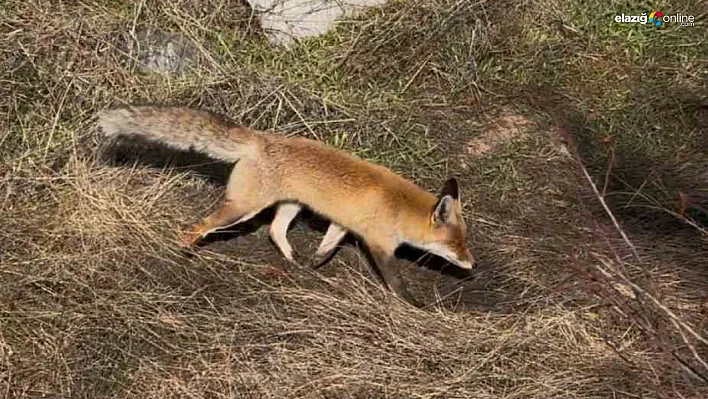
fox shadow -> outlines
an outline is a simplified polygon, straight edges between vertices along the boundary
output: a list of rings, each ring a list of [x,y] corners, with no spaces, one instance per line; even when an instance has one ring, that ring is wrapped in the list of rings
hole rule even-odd
[[[461,268],[440,257],[408,245],[403,244],[394,252],[395,262],[406,261],[414,264],[418,268],[439,273],[460,282],[470,280],[474,275],[474,271],[461,269]],[[196,248],[208,246],[219,243],[224,243],[255,232],[272,222],[277,205],[273,205],[257,214],[251,219],[240,224],[220,229],[206,236],[197,243]],[[316,266],[308,262],[315,259],[313,248],[311,254],[304,253],[302,249],[294,249],[296,260],[304,265],[318,269],[324,267],[332,261],[343,248],[348,247],[361,252],[366,260],[369,270],[382,282],[382,275],[371,254],[365,242],[355,234],[348,232],[338,246],[324,259],[319,259],[320,263]],[[330,221],[304,206],[301,211],[290,226],[289,231],[299,227],[318,233],[320,237],[324,235],[329,227]],[[269,236],[271,246],[274,251],[278,251],[276,245]]]
[[[438,302],[430,288],[430,280],[426,273],[438,273],[445,283],[437,288],[442,298],[459,294],[458,303],[454,306],[446,306],[455,311],[463,311],[472,309],[490,311],[500,311],[499,303],[508,301],[508,298],[500,298],[498,294],[492,294],[487,287],[490,283],[487,277],[494,266],[483,262],[473,270],[465,270],[438,256],[408,245],[401,245],[395,252],[393,262],[399,264],[392,267],[403,267],[406,262],[413,264],[414,268],[405,268],[404,277],[410,291],[418,293],[415,295],[417,304],[425,309]],[[346,247],[363,255],[368,273],[378,283],[385,283],[381,272],[365,242],[350,231],[342,241],[322,262],[316,265],[309,262],[317,258],[314,255],[315,249],[310,245],[305,245],[312,253],[304,253],[303,247],[298,248],[294,242],[296,262],[301,266],[318,270],[326,267]],[[250,220],[240,225],[217,231],[201,240],[198,247],[229,241],[254,232],[272,221],[275,206],[263,211]],[[320,237],[325,234],[330,222],[305,207],[291,225],[289,229],[303,228],[313,232],[318,232]],[[271,250],[279,252],[275,244],[270,239]],[[351,256],[346,256],[346,260],[351,260]],[[307,234],[309,238],[315,235]],[[287,262],[283,257],[282,262]]]
[[[218,160],[193,150],[181,150],[169,148],[162,144],[136,136],[124,137],[119,137],[114,140],[99,147],[98,156],[100,162],[116,166],[130,166],[135,165],[153,168],[171,168],[178,171],[190,171],[210,183],[219,186],[225,186],[236,163]]]

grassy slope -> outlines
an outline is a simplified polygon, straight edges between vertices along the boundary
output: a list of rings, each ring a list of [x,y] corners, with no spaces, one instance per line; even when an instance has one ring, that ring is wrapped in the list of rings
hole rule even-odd
[[[636,190],[650,176],[658,176],[641,197],[666,205],[674,193],[690,190],[700,200],[707,184],[695,183],[706,152],[701,147],[701,107],[706,98],[706,26],[654,28],[609,23],[615,12],[649,11],[650,7],[630,7],[623,2],[396,2],[347,23],[325,37],[307,40],[290,51],[272,48],[249,31],[248,10],[209,0],[197,9],[186,2],[147,2],[143,7],[117,6],[110,2],[60,6],[34,0],[1,5],[0,51],[2,127],[2,210],[0,377],[7,396],[99,397],[609,397],[701,397],[707,390],[695,373],[708,375],[700,360],[707,348],[694,338],[683,340],[674,322],[646,296],[636,300],[616,274],[621,272],[705,337],[705,247],[700,230],[681,228],[675,235],[638,226],[631,236],[643,257],[636,263],[587,193],[554,134],[559,123],[571,129],[592,172],[601,178],[607,161],[601,139],[610,135],[617,145],[612,188],[620,216],[627,202],[622,192]],[[322,139],[389,166],[432,190],[448,172],[460,175],[473,244],[482,264],[474,277],[457,288],[456,279],[409,267],[418,294],[432,300],[437,291],[446,299],[432,311],[417,311],[395,300],[371,283],[355,248],[347,248],[319,274],[285,265],[261,232],[210,245],[189,258],[173,248],[174,228],[206,213],[219,194],[200,179],[175,172],[110,167],[94,161],[90,115],[107,104],[146,101],[209,107],[247,125]],[[196,47],[196,66],[181,75],[143,75],[126,57],[131,30],[147,23],[188,36]],[[517,132],[517,139],[503,140],[482,157],[467,154],[468,143],[500,128]],[[295,246],[315,249],[317,235],[300,226],[292,233]],[[705,16],[705,6],[686,2],[653,6]],[[686,183],[667,188],[658,183],[680,173]],[[511,115],[524,122],[516,130],[504,122]]]

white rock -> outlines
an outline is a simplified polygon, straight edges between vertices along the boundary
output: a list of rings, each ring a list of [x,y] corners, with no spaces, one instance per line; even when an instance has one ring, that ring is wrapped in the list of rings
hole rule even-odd
[[[336,20],[344,16],[350,16],[367,8],[385,3],[385,0],[344,0],[340,1],[328,0],[247,0],[252,8],[260,14],[261,25],[271,42],[276,44],[287,45],[295,39],[319,35],[326,32],[333,27]]]

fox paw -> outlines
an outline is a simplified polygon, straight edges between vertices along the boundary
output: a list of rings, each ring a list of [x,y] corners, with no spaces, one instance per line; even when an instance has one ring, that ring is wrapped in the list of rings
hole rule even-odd
[[[299,267],[304,267],[308,266],[309,258],[302,254],[298,251],[293,250],[292,254],[292,258],[288,260],[293,264]]]
[[[200,238],[202,234],[200,229],[196,227],[192,227],[184,231],[180,231],[178,235],[178,243],[179,247],[184,248],[189,248],[193,247]]]
[[[310,258],[308,266],[313,269],[317,269],[324,265],[327,261],[329,257],[326,255],[319,255],[315,254]]]

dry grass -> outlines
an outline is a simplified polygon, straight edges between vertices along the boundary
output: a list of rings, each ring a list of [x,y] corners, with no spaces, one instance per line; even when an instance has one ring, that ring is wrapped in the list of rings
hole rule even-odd
[[[247,9],[237,2],[159,0],[119,6],[111,2],[7,2],[0,6],[0,155],[0,393],[3,397],[244,398],[670,398],[708,397],[708,348],[705,207],[704,150],[687,148],[705,129],[700,102],[705,94],[704,53],[689,44],[656,57],[648,48],[689,43],[705,44],[705,29],[644,33],[606,26],[587,16],[584,6],[556,1],[508,3],[436,1],[396,2],[287,51],[272,48],[259,37]],[[389,166],[433,191],[448,173],[458,174],[479,268],[467,281],[402,262],[416,295],[432,304],[422,311],[397,300],[378,286],[355,247],[346,247],[321,271],[303,270],[284,262],[261,229],[236,237],[227,235],[190,254],[176,249],[175,230],[208,212],[219,198],[219,187],[182,168],[154,168],[102,160],[91,116],[104,106],[126,102],[174,103],[209,108],[245,124],[323,140]],[[185,36],[191,62],[174,74],[144,73],[134,41],[146,28]],[[666,97],[633,97],[626,92],[674,85],[691,94],[674,102]],[[313,252],[321,235],[301,223],[291,233],[294,247]],[[579,140],[583,161],[574,158],[573,138]],[[568,127],[567,134],[557,135],[559,123]],[[678,120],[647,116],[682,115]],[[618,1],[606,13],[622,11]],[[485,151],[467,152],[472,143]],[[680,192],[687,200],[670,201]]]

